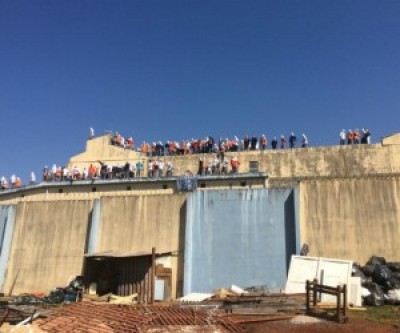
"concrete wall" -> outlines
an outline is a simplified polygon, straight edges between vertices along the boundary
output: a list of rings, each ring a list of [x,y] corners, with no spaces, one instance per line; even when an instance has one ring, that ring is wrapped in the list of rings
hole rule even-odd
[[[180,270],[182,265],[178,265],[183,259],[185,218],[186,216],[186,194],[169,195],[145,195],[113,197],[105,197],[101,198],[100,218],[100,227],[96,251],[105,251],[110,250],[124,252],[151,252],[152,247],[155,247],[158,253],[165,252],[173,252],[172,263],[172,268],[173,272],[172,279],[172,294],[175,298],[177,290],[181,290],[182,280],[182,271]]]
[[[95,251],[149,252],[154,245],[158,252],[174,251],[174,293],[180,290],[183,282],[183,256],[186,214],[186,194],[176,194],[173,189],[161,190],[162,181],[139,187],[132,186],[132,191],[124,190],[127,184],[96,185],[96,192],[92,192],[95,184],[70,185],[67,193],[51,193],[62,189],[67,191],[65,186],[50,188],[44,193],[42,188],[8,191],[0,195],[1,206],[12,205],[16,211],[12,242],[7,266],[4,270],[4,292],[46,291],[56,286],[65,285],[70,276],[81,273],[86,243],[87,230],[94,199],[100,199],[99,233]],[[313,147],[304,149],[227,153],[227,158],[237,155],[241,163],[240,171],[248,171],[250,161],[259,161],[259,170],[269,173],[268,187],[296,185],[300,182],[299,201],[301,232],[301,243],[309,243],[310,255],[342,258],[365,262],[371,254],[386,256],[388,260],[399,260],[400,210],[400,134],[383,139],[383,144],[347,146]],[[251,189],[235,190],[243,181],[234,184],[229,180],[219,180],[217,186],[227,188],[220,191],[197,191],[190,201],[197,217],[189,216],[191,228],[201,226],[206,229],[194,229],[189,233],[196,244],[213,239],[210,254],[204,249],[192,253],[193,263],[197,265],[197,258],[213,258],[223,264],[228,255],[235,252],[237,243],[227,236],[240,237],[242,243],[257,236],[261,242],[267,239],[264,255],[280,259],[273,263],[282,268],[288,251],[283,249],[283,227],[281,221],[284,198],[291,190],[284,191],[272,201],[267,201],[278,193]],[[141,154],[110,145],[108,135],[87,141],[86,152],[70,158],[70,165],[86,166],[99,160],[112,163],[148,159]],[[179,175],[188,169],[196,173],[199,158],[210,159],[212,155],[165,157],[173,162]],[[202,288],[207,290],[211,285],[221,287],[228,283],[217,274],[215,281],[206,281]],[[231,198],[216,209],[211,203],[213,196]],[[279,268],[280,276],[269,277],[278,287],[283,277]],[[247,186],[265,186],[258,181],[246,180]],[[217,240],[220,233],[227,244],[220,249]],[[192,278],[207,277],[201,272],[192,270]],[[254,196],[251,201],[245,200],[249,193],[270,193]],[[244,216],[250,217],[249,229],[244,229]],[[210,262],[207,269],[218,267],[215,261]],[[208,237],[196,240],[197,232]],[[246,268],[249,273],[259,266],[253,266]],[[226,229],[227,222],[236,227]],[[237,266],[228,266],[230,270],[238,270]],[[247,282],[235,278],[233,283]],[[223,225],[214,223],[220,217]],[[256,248],[246,254],[253,256]],[[219,254],[219,250],[226,254],[224,258]],[[258,276],[253,282],[261,282]],[[267,263],[262,257],[260,262]]]
[[[4,288],[5,294],[38,291],[47,292],[54,287],[66,285],[70,277],[81,274],[88,222],[90,218],[92,201],[49,201],[47,202],[22,202],[17,205],[16,220]]]
[[[172,294],[174,298],[182,289],[183,273],[183,255],[186,208],[186,194],[174,194],[168,189],[158,191],[138,191],[106,193],[66,194],[52,194],[21,198],[15,201],[15,206],[0,206],[0,231],[5,229],[6,221],[9,215],[9,207],[16,207],[15,225],[10,248],[10,255],[5,265],[4,274],[5,278],[3,291],[7,294],[40,290],[46,292],[57,286],[65,286],[69,278],[82,273],[84,254],[88,252],[100,252],[109,250],[126,253],[151,252],[152,247],[156,247],[157,252],[172,252],[173,286]],[[96,230],[91,230],[90,225],[93,229],[93,208],[96,199],[99,204]]]
[[[249,189],[245,190],[219,191],[196,191],[189,196],[185,253],[185,274],[184,293],[197,292],[210,292],[214,289],[229,287],[233,284],[244,287],[266,285],[270,291],[279,289],[285,286],[290,256],[298,251],[298,245],[296,239],[295,202],[293,190],[285,189]]]
[[[111,135],[103,135],[87,141],[85,151],[70,158],[67,165],[70,168],[77,166],[81,168],[81,171],[84,167],[88,167],[91,163],[97,166],[100,166],[99,160],[100,161],[114,165],[118,163],[124,164],[128,161],[131,162],[144,161],[143,155],[132,150],[122,148],[117,146],[111,145]]]
[[[310,248],[310,255],[355,260],[364,265],[371,255],[385,256],[389,261],[400,261],[400,177],[377,177],[376,178],[344,179],[309,181],[303,181],[300,185],[300,194],[299,201],[300,205],[301,241],[308,244]]]

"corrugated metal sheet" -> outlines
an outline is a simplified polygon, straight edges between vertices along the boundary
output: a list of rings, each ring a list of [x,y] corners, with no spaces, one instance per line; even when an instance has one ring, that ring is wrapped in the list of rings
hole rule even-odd
[[[91,282],[96,282],[98,286],[97,292],[100,294],[111,292],[120,296],[127,296],[137,292],[138,296],[138,302],[143,303],[148,303],[152,301],[152,259],[151,255],[134,257],[132,256],[126,257],[108,257],[98,261],[98,257],[92,257],[86,258],[85,277],[85,283],[88,287]]]
[[[295,195],[293,189],[245,189],[228,191],[220,190],[197,191],[190,193],[188,199],[186,236],[185,243],[184,294],[195,292],[210,292],[215,289],[222,288],[235,284],[241,287],[260,286],[266,286],[268,290],[272,291],[284,288],[291,254],[296,254],[298,247],[298,237],[296,231]]]

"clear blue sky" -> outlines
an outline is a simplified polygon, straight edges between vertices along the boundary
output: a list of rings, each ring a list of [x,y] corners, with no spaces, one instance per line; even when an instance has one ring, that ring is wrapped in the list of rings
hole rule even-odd
[[[81,0],[0,0],[0,90],[1,144],[0,174],[9,178],[13,172],[27,182],[31,169],[39,176],[44,165],[65,164],[70,156],[83,151],[90,127],[94,127],[97,135],[108,129],[133,136],[136,142],[212,136],[275,135],[306,132],[312,145],[336,145],[341,128],[370,128],[373,140],[400,130],[400,1],[371,0],[264,0],[260,1],[192,0],[127,1]]]

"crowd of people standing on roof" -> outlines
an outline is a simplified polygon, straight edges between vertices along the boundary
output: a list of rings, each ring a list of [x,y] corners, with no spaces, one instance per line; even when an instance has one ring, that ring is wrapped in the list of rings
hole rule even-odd
[[[369,130],[369,129],[362,128],[360,132],[357,128],[354,130],[350,129],[346,132],[343,128],[339,135],[340,137],[340,145],[342,145],[349,144],[347,145],[356,144],[370,144],[371,142],[371,134]]]
[[[118,132],[111,136],[111,144],[122,148],[136,150],[146,154],[148,156],[167,156],[191,154],[209,153],[230,152],[253,150],[267,150],[269,145],[271,149],[297,148],[297,136],[292,132],[288,138],[288,147],[285,135],[282,134],[278,139],[275,135],[269,143],[265,133],[259,137],[246,135],[241,140],[236,136],[230,139],[221,137],[217,140],[212,136],[208,136],[202,139],[195,139],[178,141],[174,140],[170,140],[165,142],[159,141],[150,143],[145,141],[139,147],[135,147],[135,142],[131,136],[125,137]],[[309,144],[307,136],[303,133],[300,140],[300,147],[305,148]],[[90,140],[95,137],[94,129],[90,127]]]
[[[143,162],[139,161],[136,163],[131,163],[127,162],[123,164],[118,163],[114,165],[104,163],[99,160],[100,167],[90,164],[89,166],[81,168],[77,166],[71,168],[58,166],[55,164],[50,168],[46,165],[43,170],[43,181],[69,181],[90,180],[103,179],[101,180],[112,179],[121,179],[139,177],[143,176]]]
[[[172,140],[166,141],[165,144],[161,141],[154,142],[150,143],[143,141],[140,147],[135,147],[135,142],[131,136],[125,137],[117,132],[112,137],[111,144],[122,148],[136,150],[146,154],[148,156],[168,156],[207,153],[216,153],[233,152],[255,150],[265,150],[269,147],[272,149],[283,149],[288,148],[293,149],[298,147],[305,148],[309,145],[308,137],[303,133],[300,139],[299,146],[297,137],[294,132],[291,132],[287,139],[283,134],[279,137],[275,136],[269,141],[264,133],[260,137],[245,135],[242,140],[235,136],[231,139],[222,137],[217,141],[212,136],[208,136],[203,139],[195,139],[178,141]],[[369,130],[362,128],[360,132],[358,129],[345,131],[344,128],[340,133],[340,144],[371,144],[371,134]],[[94,129],[90,127],[90,138],[94,138]]]
[[[210,158],[209,160],[201,158],[199,160],[197,175],[218,175],[232,173],[238,173],[239,171],[240,162],[237,157],[232,157],[229,162],[224,156],[220,154],[221,155],[215,155],[214,158]]]
[[[247,135],[241,140],[236,136],[231,139],[227,138],[221,138],[217,141],[211,136],[206,137],[203,139],[196,139],[177,141],[167,141],[165,144],[161,141],[151,143],[143,142],[138,150],[144,153],[148,156],[166,156],[207,153],[218,153],[257,150],[263,150],[268,149],[269,143],[272,150],[273,149],[297,148],[297,138],[293,131],[288,138],[288,147],[285,136],[281,135],[278,142],[277,137],[273,137],[270,143],[264,134],[259,137]],[[300,143],[300,147],[304,148],[308,146],[308,139],[306,135],[302,134]]]
[[[111,141],[112,146],[113,145],[115,145],[123,148],[130,149],[134,149],[135,147],[135,143],[132,137],[131,136],[127,137],[126,138],[117,132],[116,133],[112,138]]]
[[[7,178],[3,176],[0,179],[0,188],[4,190],[5,189],[21,188],[22,186],[22,179],[14,174],[10,177],[10,180],[7,180]]]
[[[206,160],[200,159],[199,164],[198,174],[221,174],[238,172],[240,162],[234,157],[229,161],[224,158],[225,152],[251,151],[271,149],[302,148],[308,147],[309,142],[306,135],[302,133],[299,144],[296,135],[292,132],[287,138],[282,134],[278,139],[275,135],[269,142],[265,134],[259,137],[247,135],[240,139],[236,136],[232,138],[220,138],[216,140],[211,136],[200,139],[196,139],[177,141],[167,141],[164,145],[161,141],[150,143],[144,142],[136,149],[150,156],[166,156],[207,153],[215,153],[217,157]],[[43,181],[68,181],[94,179],[119,179],[145,176],[143,169],[143,162],[109,165],[102,163],[100,167],[90,165],[82,169],[76,166],[72,168],[63,167],[53,164],[51,168],[45,167],[43,171]],[[340,144],[371,144],[371,134],[369,130],[362,128],[360,132],[358,129],[345,131],[344,128],[340,133]],[[170,162],[165,163],[160,160],[149,161],[148,169],[148,177],[164,177],[173,175],[175,166]],[[117,132],[112,136],[111,144],[127,149],[135,149],[135,143],[131,136],[125,138]],[[0,189],[22,188],[22,179],[12,174],[9,180],[4,176],[0,178]],[[36,184],[36,178],[32,171],[29,184]],[[96,135],[94,129],[90,128],[89,138],[93,139]]]

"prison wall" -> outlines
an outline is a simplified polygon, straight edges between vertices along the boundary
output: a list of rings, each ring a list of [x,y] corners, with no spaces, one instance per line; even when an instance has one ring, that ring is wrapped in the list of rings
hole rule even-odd
[[[400,177],[371,177],[307,181],[301,181],[300,186],[299,197],[301,242],[309,245],[310,251],[309,255],[355,260],[363,264],[373,255],[383,256],[390,261],[400,261]]]
[[[13,205],[1,205],[1,227],[5,229],[9,207],[16,207],[15,221],[10,252],[5,264],[4,281],[2,290],[5,294],[38,291],[47,292],[56,286],[65,286],[70,278],[83,273],[84,256],[88,251],[89,243],[94,241],[93,252],[97,253],[111,251],[122,254],[151,253],[152,247],[156,248],[157,253],[170,253],[172,273],[172,296],[176,295],[177,290],[182,290],[183,280],[183,259],[186,207],[186,194],[173,194],[172,190],[143,191],[128,191],[48,194],[13,199]],[[100,200],[99,226],[93,231],[93,210],[94,202]]]
[[[100,252],[112,250],[122,253],[151,253],[152,248],[155,247],[157,253],[161,253],[172,252],[171,268],[173,272],[172,279],[172,295],[176,295],[176,290],[181,290],[181,286],[183,282],[183,272],[178,268],[182,267],[183,259],[186,207],[186,194],[170,194],[149,195],[143,194],[141,195],[109,196],[101,198],[100,219],[100,226],[96,251]]]
[[[173,295],[183,287],[183,257],[186,220],[186,194],[177,194],[172,187],[161,191],[162,180],[158,190],[137,181],[130,190],[121,191],[122,186],[94,184],[89,186],[70,184],[70,193],[47,193],[12,190],[0,193],[0,204],[16,206],[15,221],[9,257],[6,267],[3,290],[7,294],[39,290],[46,291],[57,286],[64,286],[70,277],[81,273],[86,250],[89,224],[95,199],[100,199],[100,221],[95,251],[149,252],[153,246],[159,252],[173,252]],[[380,144],[306,148],[226,153],[227,159],[236,155],[241,163],[240,172],[250,171],[250,162],[257,162],[258,170],[268,173],[268,187],[299,186],[299,202],[300,244],[307,243],[310,248],[310,255],[350,259],[363,263],[373,254],[384,256],[389,260],[399,260],[400,215],[400,138],[396,136],[383,140]],[[102,160],[113,163],[132,162],[139,158],[144,160],[145,167],[150,157],[110,145],[106,136],[88,141],[85,152],[71,158],[69,162],[72,166],[76,163],[81,167]],[[162,158],[174,162],[177,175],[189,170],[196,174],[199,158],[210,159],[215,155],[169,156]],[[231,178],[226,180],[226,196],[231,191]],[[223,211],[216,211],[217,216],[223,215]],[[264,210],[256,207],[255,212]],[[254,209],[250,204],[247,209]]]
[[[69,278],[81,274],[85,249],[86,238],[88,222],[91,214],[92,202],[88,200],[80,201],[53,201],[21,202],[17,204],[14,232],[3,290],[5,294],[16,294],[24,292],[41,291],[46,292],[57,286],[66,286]]]

